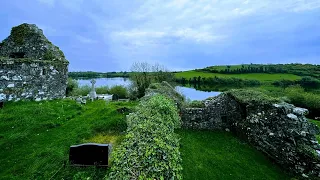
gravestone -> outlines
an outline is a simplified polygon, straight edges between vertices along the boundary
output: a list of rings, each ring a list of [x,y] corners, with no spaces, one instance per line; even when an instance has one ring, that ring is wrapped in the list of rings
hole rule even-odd
[[[97,98],[97,93],[96,95],[95,87],[94,87],[96,82],[93,78],[90,82],[92,83],[92,87],[90,93],[89,94],[90,98],[92,101]]]
[[[103,144],[91,143],[87,143],[85,144],[75,145],[70,147],[69,157],[69,161],[71,165],[76,166],[108,166],[108,161],[111,150],[111,144]]]

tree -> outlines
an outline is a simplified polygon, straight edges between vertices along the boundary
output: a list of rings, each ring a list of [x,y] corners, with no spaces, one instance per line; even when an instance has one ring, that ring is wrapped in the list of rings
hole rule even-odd
[[[165,67],[158,64],[151,65],[151,64],[144,62],[136,62],[132,65],[131,69],[132,73],[130,75],[131,79],[133,83],[133,88],[130,88],[135,92],[130,92],[136,94],[137,98],[140,98],[144,96],[146,90],[152,82],[153,83],[165,81],[170,82],[174,81],[174,77],[173,73],[169,72]]]

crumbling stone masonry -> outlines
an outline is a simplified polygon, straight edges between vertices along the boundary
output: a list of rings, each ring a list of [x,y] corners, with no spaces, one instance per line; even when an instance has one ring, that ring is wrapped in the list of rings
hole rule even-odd
[[[65,58],[64,54],[58,47],[54,45],[43,35],[43,31],[35,25],[29,24],[22,24],[12,28],[10,36],[8,37],[0,43],[0,101],[15,101],[24,99],[39,100],[62,98],[66,95],[66,90],[68,67],[69,62]]]
[[[183,111],[182,116],[182,125],[184,128],[199,129],[222,130],[231,131],[239,137],[247,141],[256,148],[266,154],[276,162],[286,169],[296,174],[314,179],[320,179],[320,145],[314,136],[319,133],[319,128],[315,125],[310,123],[305,117],[307,110],[302,108],[298,108],[290,104],[284,103],[277,103],[266,100],[265,96],[261,94],[243,90],[238,91],[223,93],[212,100],[206,101],[205,108],[188,108]]]

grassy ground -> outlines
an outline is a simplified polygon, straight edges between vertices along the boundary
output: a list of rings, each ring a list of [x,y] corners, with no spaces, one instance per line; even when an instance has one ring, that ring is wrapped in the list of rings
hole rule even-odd
[[[208,78],[209,77],[214,77],[216,76],[220,78],[233,78],[231,77],[237,78],[254,80],[258,80],[264,82],[272,82],[278,80],[286,79],[287,80],[296,80],[302,78],[298,76],[291,74],[273,74],[261,73],[241,74],[226,74],[214,73],[204,72],[190,71],[186,71],[184,72],[180,72],[175,74],[175,75],[177,78],[181,78],[183,77],[187,79],[200,76],[203,78],[204,77]]]
[[[290,176],[284,173],[279,167],[272,163],[261,153],[246,144],[241,143],[237,138],[233,137],[230,133],[224,132],[198,131],[185,130],[178,131],[181,138],[181,149],[180,149],[183,161],[183,175],[184,179],[196,180],[219,179],[225,180],[242,179],[256,179],[267,180],[290,179]]]
[[[133,107],[136,103],[129,102],[120,102],[122,103],[113,102],[107,105],[104,101],[99,101],[91,102],[84,106],[81,106],[72,101],[64,100],[59,101],[41,102],[19,102],[6,104],[4,109],[0,109],[0,179],[71,179],[82,174],[94,178],[102,178],[106,173],[106,169],[86,168],[72,168],[63,164],[67,164],[69,146],[75,144],[86,142],[109,143],[116,144],[121,139],[122,133],[126,128],[125,115],[115,110],[122,107]]]

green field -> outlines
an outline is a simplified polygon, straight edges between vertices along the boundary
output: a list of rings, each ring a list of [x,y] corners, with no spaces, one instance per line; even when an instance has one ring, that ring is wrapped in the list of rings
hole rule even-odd
[[[271,82],[284,79],[287,80],[296,80],[301,79],[301,77],[296,75],[290,74],[276,74],[258,73],[238,74],[228,74],[212,73],[206,72],[190,71],[186,71],[184,72],[180,72],[175,74],[176,78],[185,78],[187,79],[195,77],[201,76],[201,78],[205,77],[206,78],[211,77],[228,78],[236,78],[253,80],[257,80],[263,82]]]
[[[0,179],[73,179],[73,177],[83,173],[95,179],[100,179],[106,175],[106,169],[86,168],[72,168],[68,166],[68,153],[70,145],[87,142],[106,143],[112,142],[113,146],[118,142],[122,132],[126,129],[125,115],[115,110],[122,107],[131,107],[137,104],[132,102],[120,102],[122,103],[113,102],[107,105],[104,101],[96,101],[83,106],[78,105],[74,101],[60,100],[61,101],[37,102],[24,102],[10,103],[6,104],[4,109],[0,109]]]
[[[274,164],[261,153],[248,145],[243,143],[229,133],[225,132],[200,131],[186,130],[178,131],[181,139],[181,152],[183,163],[183,179],[190,180],[198,179],[196,180],[219,179],[224,180],[231,179],[229,180],[238,179],[262,179],[267,180],[290,179],[290,176],[282,171],[278,166]]]

